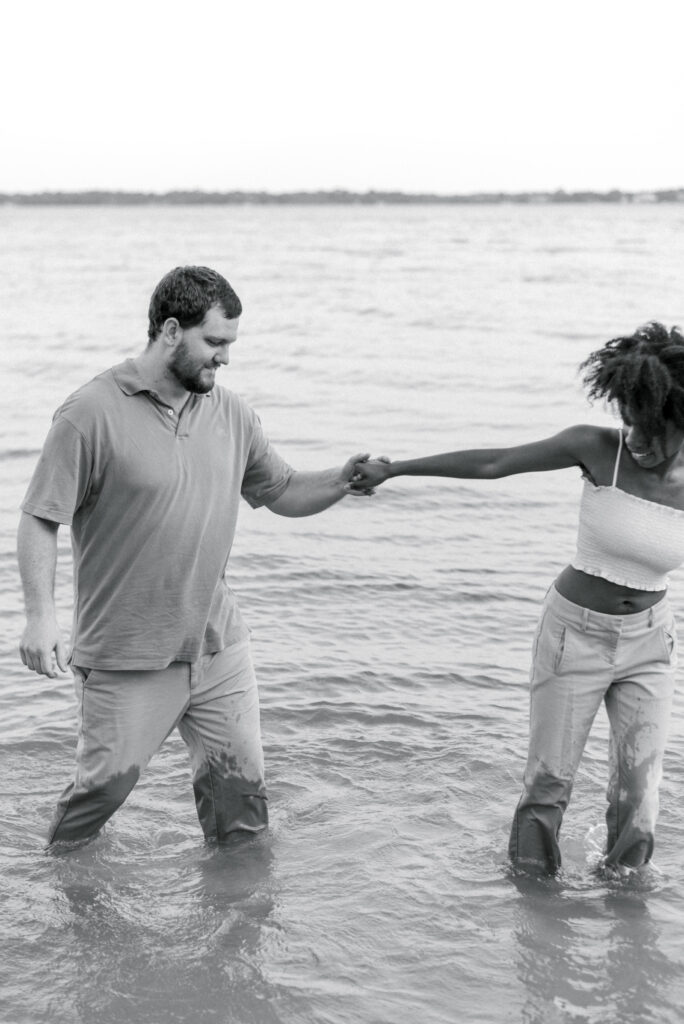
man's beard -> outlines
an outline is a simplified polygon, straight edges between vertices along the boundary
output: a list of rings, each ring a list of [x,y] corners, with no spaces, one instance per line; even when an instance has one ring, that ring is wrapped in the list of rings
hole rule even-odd
[[[197,367],[195,361],[190,357],[187,344],[182,340],[174,351],[169,367],[170,371],[182,387],[189,392],[201,394],[208,393],[214,386],[214,375],[202,377],[202,371],[209,368],[203,366]]]

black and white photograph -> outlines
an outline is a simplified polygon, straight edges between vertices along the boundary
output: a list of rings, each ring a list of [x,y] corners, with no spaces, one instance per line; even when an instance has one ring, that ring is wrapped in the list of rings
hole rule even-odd
[[[453,1],[229,4],[121,0],[116,6],[39,0],[5,12],[0,223],[2,404],[0,408],[0,907],[0,1020],[18,1024],[680,1024],[684,997],[684,683],[678,651],[684,620],[684,161],[681,12],[677,3]]]

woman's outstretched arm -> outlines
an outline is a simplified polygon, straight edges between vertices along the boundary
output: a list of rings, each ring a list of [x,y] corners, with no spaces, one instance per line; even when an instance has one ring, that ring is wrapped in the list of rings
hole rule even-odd
[[[588,454],[596,448],[601,428],[588,425],[578,425],[566,429],[551,437],[539,441],[508,448],[462,450],[413,459],[387,462],[374,460],[357,464],[354,487],[376,487],[391,477],[406,476],[426,476],[480,479],[494,479],[523,473],[555,470],[584,464]]]

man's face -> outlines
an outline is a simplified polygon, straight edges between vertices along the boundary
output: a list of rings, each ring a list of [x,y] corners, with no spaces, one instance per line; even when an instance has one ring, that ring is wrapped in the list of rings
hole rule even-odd
[[[214,387],[216,370],[229,362],[229,348],[237,339],[239,318],[227,319],[219,305],[209,310],[200,324],[193,327],[182,329],[182,335],[171,353],[168,369],[176,379],[187,391],[202,394],[209,392]]]

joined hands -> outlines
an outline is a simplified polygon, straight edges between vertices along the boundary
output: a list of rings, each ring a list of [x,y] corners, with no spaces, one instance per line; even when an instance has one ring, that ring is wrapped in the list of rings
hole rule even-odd
[[[375,488],[384,482],[390,476],[389,465],[391,461],[387,456],[382,456],[372,459],[368,455],[356,461],[353,466],[353,472],[349,479],[348,493],[355,495],[371,495],[375,493]]]

